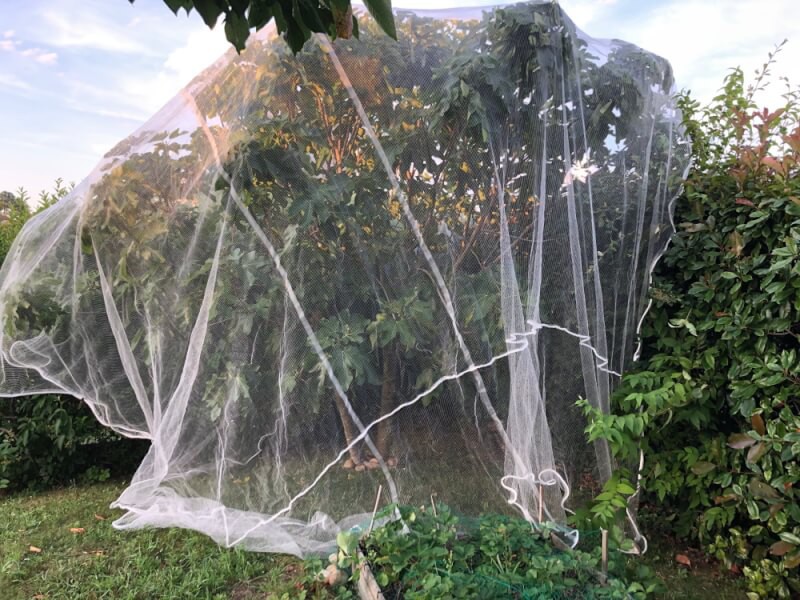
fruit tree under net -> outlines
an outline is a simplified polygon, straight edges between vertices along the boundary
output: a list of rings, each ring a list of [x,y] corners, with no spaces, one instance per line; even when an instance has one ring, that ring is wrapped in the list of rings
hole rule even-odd
[[[639,323],[646,309],[649,274],[672,234],[670,209],[689,159],[671,92],[673,75],[666,61],[623,41],[597,41],[578,31],[557,4],[535,2],[488,9],[396,12],[397,42],[362,14],[359,40],[311,39],[297,56],[267,28],[239,55],[231,51],[195,79],[139,130],[118,144],[70,195],[31,220],[19,235],[0,273],[2,396],[62,392],[83,399],[102,423],[126,436],[148,439],[151,449],[116,505],[126,510],[116,527],[177,526],[199,530],[225,545],[302,555],[328,551],[338,530],[368,521],[380,485],[386,502],[425,504],[431,496],[468,514],[516,509],[528,520],[566,523],[566,515],[607,479],[615,466],[605,443],[587,443],[579,399],[608,412],[610,393],[634,357]],[[573,544],[576,533],[564,528],[564,540]]]

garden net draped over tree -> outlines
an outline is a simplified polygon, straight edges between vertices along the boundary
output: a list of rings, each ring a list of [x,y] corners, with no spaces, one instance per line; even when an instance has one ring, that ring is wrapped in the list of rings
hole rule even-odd
[[[178,526],[201,530],[222,544],[301,555],[328,550],[338,530],[367,522],[380,484],[384,502],[428,503],[432,497],[468,514],[517,508],[528,520],[565,523],[566,515],[608,478],[614,465],[606,445],[587,443],[579,397],[607,412],[610,392],[634,356],[638,324],[646,308],[649,273],[672,232],[669,209],[687,162],[667,61],[621,41],[596,41],[579,32],[555,3],[482,9],[396,13],[399,42],[362,17],[359,41],[312,39],[296,57],[274,33],[261,32],[241,55],[230,52],[196,79],[137,132],[117,145],[75,192],[26,224],[2,269],[2,395],[60,392],[81,397],[104,424],[127,436],[150,439],[152,446],[130,485],[115,504],[127,510],[117,527]]]

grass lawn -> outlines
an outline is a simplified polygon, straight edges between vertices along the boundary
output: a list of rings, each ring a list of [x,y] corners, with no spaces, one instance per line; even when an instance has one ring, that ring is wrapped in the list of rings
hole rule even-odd
[[[200,599],[301,598],[306,588],[306,598],[329,598],[324,588],[308,589],[303,582],[303,562],[292,557],[222,549],[204,535],[184,530],[166,529],[119,532],[113,529],[110,522],[123,513],[107,508],[125,487],[121,482],[67,488],[38,494],[23,494],[0,500],[0,600],[30,599]]]
[[[122,513],[107,508],[125,486],[120,481],[57,490],[38,494],[24,493],[0,500],[0,600],[33,599],[199,599],[204,598],[240,600],[261,599],[329,598],[334,596],[318,584],[312,584],[302,562],[292,557],[223,549],[201,534],[175,529],[118,532],[111,527],[111,521]],[[694,600],[732,600],[746,597],[739,582],[719,574],[716,567],[697,560],[691,571],[675,564],[674,555],[685,549],[656,545],[644,560],[663,578],[668,592],[664,598]]]
[[[746,591],[742,580],[721,571],[721,567],[716,562],[711,562],[699,552],[677,542],[670,542],[651,539],[651,547],[642,559],[658,575],[667,590],[659,596],[663,600],[746,600]],[[690,569],[678,565],[675,558],[678,553],[688,557],[692,564]]]

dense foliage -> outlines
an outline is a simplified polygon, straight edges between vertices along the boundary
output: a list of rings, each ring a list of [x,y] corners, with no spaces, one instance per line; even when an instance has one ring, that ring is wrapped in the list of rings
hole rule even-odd
[[[597,415],[588,430],[591,438],[607,438],[620,459],[635,460],[641,445],[646,457],[643,482],[644,500],[658,505],[661,524],[679,534],[694,537],[727,565],[744,571],[752,597],[796,597],[800,592],[800,464],[800,220],[800,101],[787,85],[786,105],[774,111],[759,110],[752,98],[762,87],[764,72],[753,86],[746,87],[740,70],[730,73],[719,95],[704,109],[685,97],[681,105],[694,148],[695,163],[676,208],[677,233],[655,274],[651,295],[653,304],[643,328],[644,358],[639,371],[626,376],[615,397],[615,416]]]
[[[624,556],[612,553],[609,562],[610,577],[602,584],[600,548],[597,543],[591,550],[561,551],[553,546],[547,529],[535,529],[523,519],[489,514],[475,520],[456,517],[446,505],[438,504],[434,507],[403,507],[399,509],[402,519],[396,519],[373,531],[363,542],[366,557],[385,596],[419,600],[439,598],[522,598],[526,599],[643,597],[654,590],[655,584],[624,581],[626,565]],[[395,509],[391,507],[383,512],[390,517]],[[647,577],[646,568],[637,575]]]
[[[33,397],[0,399],[0,490],[16,490],[29,486],[41,487],[69,481],[77,477],[92,480],[108,479],[112,472],[120,472],[135,465],[142,456],[141,444],[125,440],[101,425],[86,405],[70,396],[42,395]],[[43,192],[35,209],[30,208],[30,199],[24,189],[12,194],[4,191],[0,208],[0,260],[4,259],[16,235],[30,217],[49,206],[68,193],[70,188],[58,180],[52,192]]]
[[[294,52],[299,52],[313,33],[327,34],[331,39],[358,37],[358,20],[353,14],[351,0],[163,0],[176,15],[181,8],[188,14],[194,9],[198,12],[208,27],[213,28],[220,17],[224,17],[225,38],[239,51],[243,50],[251,29],[258,30],[272,22]],[[363,4],[385,33],[392,37],[396,37],[395,27],[390,0],[364,0]]]
[[[521,297],[526,295],[534,211],[542,212],[548,223],[562,223],[567,202],[537,203],[539,194],[559,193],[565,175],[562,160],[533,161],[537,153],[583,156],[610,166],[592,182],[599,254],[611,273],[621,272],[647,244],[633,245],[637,204],[620,204],[620,172],[646,168],[645,154],[653,164],[665,164],[671,141],[665,123],[646,125],[643,108],[654,92],[672,85],[665,61],[621,42],[599,63],[555,4],[509,6],[474,27],[398,13],[399,43],[388,39],[374,23],[364,26],[360,42],[338,42],[337,52],[352,80],[345,86],[328,58],[311,42],[296,56],[283,44],[251,44],[247,55],[233,60],[197,96],[198,109],[234,133],[224,170],[231,175],[208,185],[216,191],[189,199],[174,186],[211,154],[202,130],[164,132],[147,144],[130,137],[107,155],[120,158],[96,184],[81,220],[83,260],[99,257],[126,329],[133,356],[147,373],[152,340],[139,316],[147,313],[151,330],[164,329],[175,346],[159,352],[164,381],[144,381],[146,398],[168,398],[178,383],[189,339],[214,260],[214,249],[194,247],[194,231],[208,246],[229,214],[212,313],[231,317],[209,321],[209,334],[218,342],[205,350],[202,363],[217,374],[197,382],[190,410],[199,427],[220,428],[229,398],[238,397],[236,422],[260,431],[302,419],[303,427],[288,427],[269,442],[275,455],[305,445],[316,449],[333,422],[342,425],[339,441],[351,442],[358,430],[311,343],[286,344],[266,330],[304,338],[270,254],[253,235],[254,226],[225,200],[228,185],[240,191],[256,226],[266,234],[294,281],[297,297],[355,413],[366,422],[429,389],[439,373],[450,372],[459,354],[432,269],[405,222],[402,207],[348,93],[350,84],[376,122],[385,153],[441,275],[457,291],[455,319],[476,363],[507,350],[501,315],[502,246],[513,248]],[[480,386],[467,376],[424,397],[419,406],[437,405],[417,421],[437,430],[436,440],[457,432],[452,414],[460,414],[484,384],[502,419],[508,411],[510,378],[505,364],[486,369]],[[9,317],[20,339],[45,331],[56,340],[70,340],[85,325],[87,338],[114,337],[103,319],[83,325],[71,321],[73,294],[56,299],[46,297],[55,306],[49,321],[20,311]],[[557,236],[542,236],[543,251],[549,262],[542,286],[562,291],[543,295],[540,318],[577,329],[567,289],[557,281],[572,268],[569,251]],[[569,418],[550,422],[564,430],[555,453],[578,474],[594,457]],[[549,377],[562,379],[551,394],[555,414],[572,410],[573,391],[583,385],[577,367],[571,375],[551,369]],[[149,425],[126,380],[115,389],[114,411],[132,405],[136,411],[111,417],[143,432]],[[101,283],[89,269],[74,280],[84,315],[102,302]],[[391,459],[402,447],[395,418],[381,421],[374,434],[378,451]],[[35,305],[52,289],[47,274],[24,283],[20,302]],[[628,194],[654,197],[664,181],[654,176],[629,180]],[[501,213],[493,148],[507,148],[503,157],[505,217]],[[116,352],[104,352],[98,368],[112,378],[122,372]],[[552,354],[577,357],[571,337],[553,341]],[[354,446],[349,462],[372,464],[367,449]],[[502,472],[504,455],[485,444],[496,473]],[[57,266],[65,277],[73,248],[70,244]],[[500,242],[502,218],[507,219],[508,241]],[[619,151],[609,140],[627,140],[628,151]],[[565,88],[563,70],[580,75]],[[615,302],[615,291],[606,287],[606,306]],[[419,423],[409,435],[423,435]],[[586,201],[582,184],[577,202]],[[642,280],[643,266],[632,278]],[[652,134],[652,149],[643,147]]]

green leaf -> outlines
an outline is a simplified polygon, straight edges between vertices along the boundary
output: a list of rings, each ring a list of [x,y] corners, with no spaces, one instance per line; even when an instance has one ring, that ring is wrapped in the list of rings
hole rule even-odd
[[[253,28],[257,30],[265,26],[273,17],[273,5],[266,2],[253,2],[249,9],[247,17],[249,27]]]
[[[693,336],[697,337],[697,331],[695,325],[690,322],[686,319],[673,319],[669,321],[669,326],[672,328],[678,328],[685,327],[689,332]]]
[[[623,481],[618,484],[616,489],[619,494],[629,495],[633,495],[635,493],[635,489],[628,483]]]
[[[789,569],[796,568],[800,563],[800,551],[795,551],[784,558],[783,562],[783,566]]]
[[[224,12],[224,6],[220,5],[216,0],[193,0],[194,7],[201,16],[208,27],[213,29],[216,24],[218,17]]]
[[[397,39],[397,35],[391,5],[391,0],[364,0],[364,4],[370,13],[383,31],[393,39]]]
[[[340,531],[337,535],[337,545],[341,551],[348,555],[353,555],[357,547],[359,538],[357,532],[347,530],[349,531]]]
[[[783,382],[785,378],[782,373],[777,373],[770,376],[759,379],[756,383],[760,386],[767,387],[777,385]]]
[[[706,475],[712,471],[717,467],[713,463],[705,461],[698,461],[691,467],[691,471],[695,474],[701,476]]]
[[[753,478],[749,484],[749,488],[752,495],[758,498],[767,499],[776,499],[780,497],[779,493],[772,487],[759,479]]]
[[[245,49],[246,42],[249,36],[249,25],[246,19],[234,12],[227,13],[225,21],[225,34],[228,41],[236,48],[238,53]]]
[[[800,546],[800,536],[790,532],[783,532],[779,534],[779,536],[783,542],[797,546]]]
[[[290,14],[284,15],[285,20],[279,18],[278,14],[276,11],[275,18],[280,30],[281,24],[285,22],[285,38],[291,49],[294,53],[300,52],[303,48],[310,35],[309,30],[299,22]]]
[[[177,15],[180,8],[183,8],[187,13],[191,10],[192,6],[192,0],[164,0],[165,4]],[[130,0],[131,4],[135,0]]]

